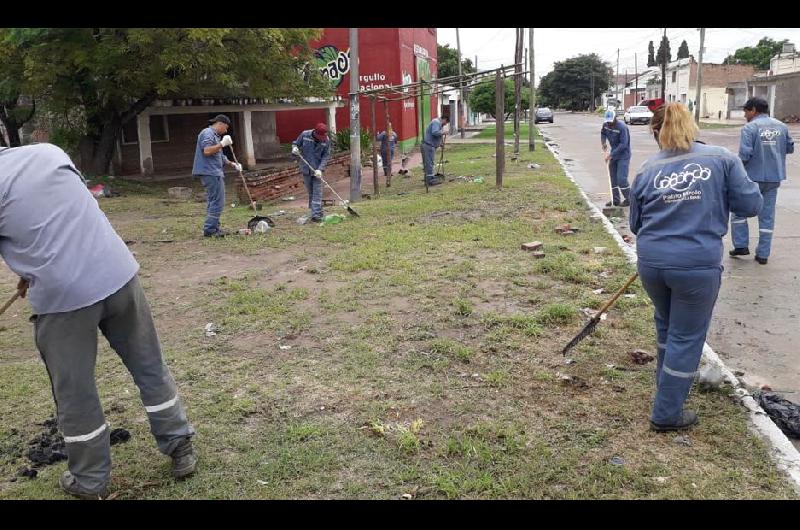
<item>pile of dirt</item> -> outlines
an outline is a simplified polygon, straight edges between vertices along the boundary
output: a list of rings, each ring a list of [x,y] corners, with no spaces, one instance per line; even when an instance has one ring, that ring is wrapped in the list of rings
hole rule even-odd
[[[59,431],[56,418],[52,417],[44,422],[36,425],[43,426],[43,431],[28,442],[25,456],[30,463],[30,467],[26,466],[21,467],[17,472],[17,477],[28,477],[35,480],[39,468],[59,462],[67,459],[65,442],[63,436]],[[114,445],[128,441],[131,435],[126,429],[118,428],[110,431],[110,444]],[[22,451],[17,451],[12,456],[16,458],[22,457]],[[15,481],[16,477],[10,480]]]
[[[56,463],[67,459],[65,444],[63,437],[59,432],[56,418],[50,418],[40,425],[45,428],[43,432],[28,442],[29,447],[27,451],[26,456],[35,467],[39,467]]]

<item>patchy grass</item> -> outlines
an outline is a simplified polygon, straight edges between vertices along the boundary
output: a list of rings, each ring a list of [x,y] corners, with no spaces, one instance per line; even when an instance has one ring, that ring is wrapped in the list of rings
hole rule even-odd
[[[547,150],[525,151],[519,161],[508,161],[503,190],[495,190],[492,145],[448,146],[447,173],[485,176],[485,184],[452,182],[425,192],[417,168],[409,179],[397,178],[379,199],[358,203],[360,218],[329,226],[297,226],[295,210],[276,218],[278,226],[267,235],[209,241],[198,237],[205,205],[165,200],[167,185],[120,184],[125,197],[100,200],[102,206],[141,264],[141,275],[164,346],[164,354],[196,430],[200,464],[196,477],[177,483],[169,478],[169,461],[156,450],[134,383],[117,356],[102,343],[96,369],[100,396],[110,425],[131,430],[131,441],[113,447],[114,472],[111,490],[121,499],[175,499],[396,498],[413,490],[417,498],[655,498],[797,498],[767,456],[766,448],[747,428],[746,413],[723,392],[692,392],[688,405],[700,411],[701,423],[689,433],[691,448],[647,430],[653,387],[653,365],[631,365],[626,352],[638,348],[654,350],[652,308],[640,286],[634,286],[593,334],[570,354],[576,362],[567,366],[559,350],[582,327],[582,307],[598,308],[605,298],[591,293],[601,287],[608,293],[620,287],[632,270],[601,225],[591,219],[579,195]],[[18,302],[4,317],[0,334],[0,498],[65,498],[56,484],[64,463],[42,469],[37,480],[7,481],[23,463],[19,454],[54,410],[47,375],[34,349],[27,306]],[[242,206],[224,210],[223,224],[242,227],[252,214]],[[537,261],[518,247],[530,240],[542,240],[547,257]],[[568,222],[583,229],[570,237],[556,234],[553,228]],[[0,297],[10,296],[14,278],[3,270]],[[203,329],[209,321],[219,328],[216,336],[206,337]],[[563,374],[578,378],[585,386],[566,384]],[[610,248],[599,256],[590,251],[593,245]],[[535,173],[525,168],[530,161],[543,165]]]

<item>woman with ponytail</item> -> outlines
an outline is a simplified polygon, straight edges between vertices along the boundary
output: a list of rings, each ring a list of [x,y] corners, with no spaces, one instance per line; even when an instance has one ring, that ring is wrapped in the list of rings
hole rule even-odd
[[[727,231],[730,211],[743,218],[757,215],[762,205],[762,198],[757,185],[750,181],[740,159],[725,148],[706,145],[696,140],[698,130],[688,109],[682,103],[670,103],[657,108],[649,126],[661,150],[645,162],[638,171],[632,187],[630,211],[630,228],[637,236],[638,270],[643,286],[653,302],[657,341],[656,393],[650,423],[654,431],[684,430],[697,423],[697,413],[683,409],[698,367],[721,281],[723,238]]]

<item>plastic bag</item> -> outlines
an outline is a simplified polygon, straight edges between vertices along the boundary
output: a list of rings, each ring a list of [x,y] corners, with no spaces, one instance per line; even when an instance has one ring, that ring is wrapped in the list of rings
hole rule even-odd
[[[800,405],[794,403],[784,398],[778,393],[766,391],[756,391],[753,395],[760,405],[781,430],[788,436],[794,438],[800,438]]]

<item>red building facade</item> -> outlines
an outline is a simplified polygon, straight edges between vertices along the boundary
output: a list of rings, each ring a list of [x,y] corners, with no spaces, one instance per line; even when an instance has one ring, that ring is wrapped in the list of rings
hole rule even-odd
[[[436,49],[436,28],[359,28],[359,84],[361,89],[367,90],[437,78],[438,69]],[[347,102],[350,84],[349,28],[325,28],[323,35],[318,41],[312,42],[318,67],[337,87],[336,93]],[[436,117],[437,102],[435,96],[427,95],[388,103],[393,130],[397,133],[402,151],[407,151],[420,141],[425,128],[432,118]],[[304,110],[278,113],[276,119],[277,134],[280,142],[285,143],[292,141],[304,130],[312,128],[317,122],[326,122],[325,110]],[[360,97],[360,123],[363,130],[372,130],[370,98]],[[336,110],[336,129],[348,128],[350,124],[349,104]],[[376,122],[378,131],[384,130],[384,103],[378,102],[376,106]]]

